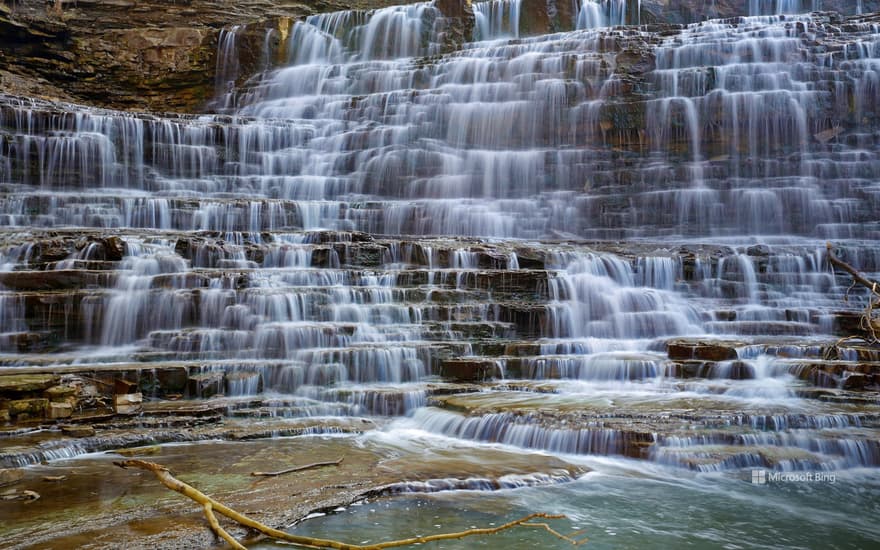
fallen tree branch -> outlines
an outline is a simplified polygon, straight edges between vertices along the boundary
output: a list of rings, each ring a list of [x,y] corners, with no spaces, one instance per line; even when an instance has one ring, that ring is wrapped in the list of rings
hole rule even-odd
[[[838,267],[849,274],[853,280],[853,284],[847,291],[845,300],[853,286],[857,284],[861,285],[866,288],[871,292],[872,296],[868,298],[868,303],[865,310],[860,318],[859,327],[866,335],[866,341],[872,344],[880,343],[877,333],[880,328],[880,319],[875,319],[874,308],[880,306],[880,299],[875,302],[873,297],[880,298],[880,284],[876,281],[870,280],[863,275],[855,268],[837,257],[834,253],[832,244],[827,241],[826,246],[829,262],[834,266]]]
[[[272,477],[282,475],[289,473],[307,470],[325,466],[337,466],[341,464],[344,458],[345,457],[341,457],[335,461],[318,462],[300,466],[274,472],[252,472],[250,476],[257,476]]]
[[[567,516],[542,513],[535,513],[499,526],[490,528],[474,528],[463,531],[415,537],[363,546],[350,544],[334,540],[323,539],[294,535],[267,526],[226,506],[174,477],[167,468],[156,463],[134,459],[113,462],[121,468],[137,468],[153,473],[164,486],[191,499],[201,505],[213,532],[224,539],[237,550],[246,549],[220,526],[214,511],[246,527],[258,531],[269,537],[302,546],[317,548],[331,548],[339,550],[376,550],[420,544],[435,541],[457,539],[477,535],[490,535],[519,526],[544,529],[553,535],[574,545],[582,544],[585,540],[578,541],[560,534],[544,523],[528,523],[534,519],[563,519]]]
[[[206,517],[213,532],[218,536],[222,538],[236,550],[246,550],[246,548],[242,545],[224,529],[220,526],[215,514],[213,512],[213,506],[211,502],[204,503],[203,509]]]
[[[849,264],[840,259],[834,254],[832,244],[827,241],[826,246],[829,260],[832,265],[836,266],[850,274],[855,282],[869,289],[874,294],[880,296],[880,283],[868,279],[862,275],[859,271]]]

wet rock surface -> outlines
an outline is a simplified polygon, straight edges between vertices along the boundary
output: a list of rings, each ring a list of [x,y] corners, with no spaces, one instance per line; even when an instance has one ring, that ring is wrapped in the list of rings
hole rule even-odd
[[[313,511],[329,509],[392,492],[410,492],[400,481],[409,480],[414,491],[431,487],[431,480],[442,480],[478,478],[484,481],[546,473],[563,481],[583,474],[583,469],[555,459],[522,456],[504,451],[457,450],[428,460],[421,454],[403,453],[366,441],[364,446],[351,438],[324,438],[315,436],[239,443],[205,442],[195,455],[188,446],[152,446],[123,449],[73,463],[62,461],[18,471],[24,474],[15,481],[19,486],[38,488],[42,497],[34,509],[0,503],[8,520],[0,532],[0,538],[8,548],[33,543],[76,546],[87,540],[96,547],[117,547],[121,544],[131,548],[205,546],[211,540],[197,512],[185,499],[170,495],[152,476],[116,468],[110,463],[121,455],[158,462],[171,468],[175,475],[217,499],[269,525],[284,527]],[[333,459],[344,458],[341,465],[270,478],[253,478],[250,473]],[[102,494],[114,493],[117,504],[112,510],[94,506],[95,495],[78,487],[100,488]],[[63,535],[47,533],[41,522],[50,519]],[[40,480],[47,475],[67,475],[64,481],[49,484]],[[257,427],[244,423],[237,428],[242,438]],[[245,534],[235,529],[237,537]]]

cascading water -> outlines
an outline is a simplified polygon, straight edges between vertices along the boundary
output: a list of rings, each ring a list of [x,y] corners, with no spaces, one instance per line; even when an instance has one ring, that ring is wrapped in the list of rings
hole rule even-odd
[[[821,9],[821,0],[749,0],[749,15],[795,14],[810,11],[817,11]]]
[[[626,0],[581,0],[577,12],[576,29],[588,29],[612,26],[624,25],[628,23],[627,19],[628,15],[628,6],[633,2]],[[637,16],[640,12],[640,2],[637,0],[635,10]],[[633,24],[639,24],[638,20],[629,22]]]
[[[279,416],[395,416],[385,429],[402,437],[440,437],[569,455],[619,455],[702,472],[754,468],[839,470],[880,465],[876,402],[846,394],[862,380],[860,348],[839,347],[837,360],[826,358],[841,329],[838,314],[865,306],[863,294],[845,303],[846,284],[827,265],[824,239],[832,239],[845,259],[868,274],[880,273],[877,117],[880,94],[880,29],[857,17],[840,26],[799,2],[750,2],[753,16],[670,27],[660,34],[625,25],[639,9],[622,0],[582,0],[571,32],[522,37],[523,2],[495,0],[474,4],[476,41],[443,54],[439,8],[432,3],[315,15],[292,24],[285,49],[288,61],[248,88],[229,93],[239,75],[235,27],[220,34],[217,115],[156,117],[5,98],[0,103],[0,215],[4,221],[0,282],[0,344],[11,365],[43,344],[59,362],[91,366],[117,360],[190,370],[189,398],[220,392],[243,403],[260,395]],[[440,390],[443,379],[477,380],[504,378],[476,393]],[[57,303],[78,322],[59,324]],[[53,348],[48,343],[63,330],[66,340]]]
[[[230,108],[235,104],[234,89],[240,72],[237,36],[243,26],[237,25],[229,29],[222,29],[218,40],[217,62],[215,72],[215,96],[217,100],[216,109],[222,111]]]
[[[514,38],[519,37],[520,19],[522,0],[490,0],[488,1],[474,3],[473,7],[475,20],[474,31],[474,39],[479,40],[487,40],[501,38]]]

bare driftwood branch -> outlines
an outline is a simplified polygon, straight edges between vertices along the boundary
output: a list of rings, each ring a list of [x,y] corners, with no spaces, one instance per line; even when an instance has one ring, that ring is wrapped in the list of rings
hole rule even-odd
[[[252,472],[250,476],[257,476],[272,477],[282,475],[289,473],[307,470],[325,466],[337,466],[341,464],[344,458],[345,457],[341,457],[334,461],[317,462],[274,472]]]
[[[874,294],[880,296],[880,283],[868,279],[862,275],[859,271],[849,264],[840,259],[834,254],[832,245],[829,241],[826,245],[829,260],[831,264],[845,271],[851,275],[854,282],[859,284],[869,289]]]
[[[543,529],[558,538],[574,545],[583,544],[587,539],[578,540],[561,534],[545,523],[530,523],[535,519],[563,519],[567,516],[542,513],[534,513],[493,528],[474,528],[463,531],[415,537],[369,545],[354,545],[338,541],[294,535],[267,526],[220,503],[189,485],[175,478],[167,468],[156,463],[133,459],[113,463],[122,468],[137,468],[153,473],[166,487],[187,497],[201,505],[213,532],[225,540],[236,550],[246,549],[221,527],[214,512],[221,514],[245,527],[258,531],[269,537],[302,546],[314,548],[331,548],[339,550],[376,550],[420,544],[435,541],[457,539],[477,535],[491,535],[517,526]]]
[[[246,548],[241,544],[225,530],[220,526],[215,514],[213,512],[213,506],[211,502],[206,502],[203,506],[203,510],[211,528],[214,533],[225,540],[230,546],[236,550],[246,550]]]
[[[880,343],[877,333],[880,329],[880,319],[875,318],[874,307],[880,307],[880,299],[875,302],[875,298],[880,298],[880,286],[879,282],[868,279],[855,268],[837,257],[834,253],[832,244],[829,241],[826,246],[829,261],[832,265],[837,267],[848,273],[853,278],[853,286],[858,284],[868,289],[872,295],[869,299],[865,310],[860,319],[859,328],[865,333],[867,342],[874,344]],[[847,295],[850,293],[848,288]]]

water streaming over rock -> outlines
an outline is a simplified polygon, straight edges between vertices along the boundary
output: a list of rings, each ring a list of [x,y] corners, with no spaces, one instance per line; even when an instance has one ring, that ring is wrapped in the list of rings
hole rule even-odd
[[[860,348],[840,348],[836,360],[826,356],[843,323],[837,312],[864,306],[862,294],[843,302],[846,280],[829,270],[822,239],[832,238],[847,261],[870,274],[880,272],[877,116],[880,92],[880,27],[868,20],[804,14],[800,2],[751,3],[755,16],[666,28],[662,33],[631,25],[632,2],[582,0],[569,32],[536,36],[520,35],[521,2],[495,0],[474,4],[476,41],[449,52],[440,33],[443,13],[432,3],[315,15],[294,23],[283,47],[288,61],[237,90],[236,28],[224,30],[219,43],[216,115],[164,116],[122,113],[8,97],[0,101],[0,211],[4,224],[0,281],[0,341],[7,366],[28,363],[28,352],[58,352],[52,360],[87,370],[113,361],[137,365],[161,394],[265,396],[280,415],[409,415],[389,427],[570,454],[618,454],[703,470],[751,467],[832,469],[879,465],[877,403],[843,391],[878,383],[858,367]],[[442,381],[480,382],[495,377],[483,392],[445,397]],[[183,386],[166,374],[184,368]]]
[[[640,13],[640,1],[633,2],[630,0],[582,0],[579,5],[577,15],[576,28],[581,29],[587,29],[623,25],[627,23],[628,5],[635,4],[634,11],[637,15]],[[631,22],[637,24],[638,20]]]
[[[810,11],[816,11],[821,9],[821,0],[749,0],[749,15],[795,14]]]
[[[522,0],[492,0],[484,2],[476,2],[473,7],[475,19],[474,36],[475,40],[487,40],[506,37],[518,37],[519,33],[522,4]]]

